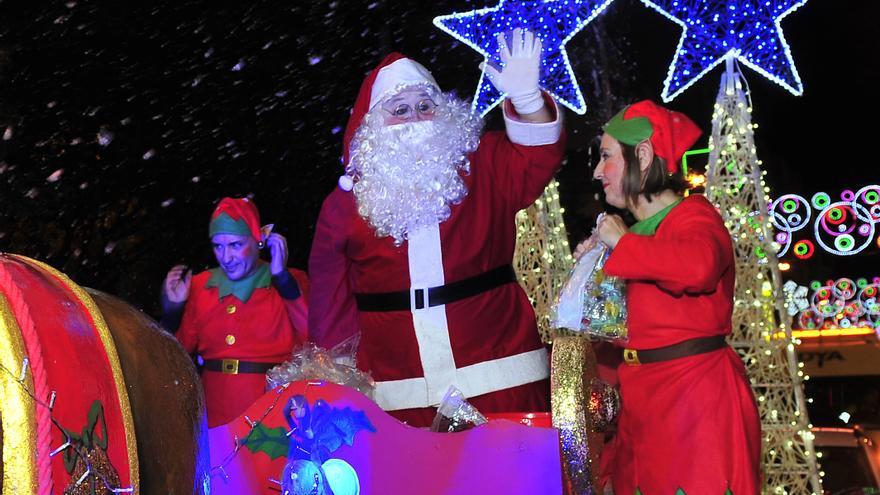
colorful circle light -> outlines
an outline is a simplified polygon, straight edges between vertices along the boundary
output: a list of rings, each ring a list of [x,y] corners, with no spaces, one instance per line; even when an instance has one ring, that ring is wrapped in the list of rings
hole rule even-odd
[[[795,256],[799,259],[809,259],[813,255],[814,251],[814,246],[812,242],[808,240],[803,240],[796,242],[793,249]]]
[[[845,221],[847,217],[846,212],[843,208],[839,207],[835,207],[828,210],[825,216],[825,220],[833,225],[838,225]]]
[[[827,193],[821,192],[823,193],[816,193],[812,198],[812,204],[815,208],[819,209],[823,209],[829,205],[831,201],[830,202],[830,197]]]
[[[774,238],[780,246],[777,255],[781,259],[790,248],[799,247],[794,254],[800,259],[805,259],[811,256],[814,249],[820,247],[829,253],[844,256],[850,256],[858,253],[875,243],[880,248],[880,237],[875,237],[880,218],[880,185],[869,185],[858,190],[846,189],[840,193],[840,200],[835,202],[827,192],[817,192],[808,200],[796,194],[787,194],[775,200],[768,206],[771,221],[778,233]],[[810,224],[813,224],[813,237],[810,244],[799,242],[794,233]],[[817,209],[816,216],[812,215],[812,207]]]
[[[847,278],[842,278],[835,280],[827,280],[824,284],[816,279],[809,284],[812,291],[808,305],[803,306],[795,319],[802,329],[835,329],[857,327],[880,328],[880,305],[877,300],[880,289],[880,277],[872,277],[870,284],[868,278],[861,278],[854,280]]]

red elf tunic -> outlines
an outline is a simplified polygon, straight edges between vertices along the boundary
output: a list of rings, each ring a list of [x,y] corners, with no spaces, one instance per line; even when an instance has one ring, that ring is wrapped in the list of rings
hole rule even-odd
[[[603,453],[604,471],[611,477],[615,494],[631,495],[638,489],[645,495],[672,495],[680,488],[688,495],[723,495],[728,488],[734,495],[760,494],[760,422],[756,404],[741,358],[728,346],[715,351],[662,362],[640,365],[621,364],[618,369],[622,404],[616,437]],[[735,279],[734,256],[730,235],[714,207],[702,195],[691,195],[670,210],[653,235],[624,234],[605,264],[605,273],[627,279],[629,348],[640,350],[663,347],[689,339],[730,334]]]
[[[288,269],[300,290],[300,296],[290,300],[282,298],[277,289],[271,284],[253,289],[251,296],[244,303],[231,293],[220,298],[218,287],[205,287],[212,275],[210,270],[193,276],[190,295],[185,307],[182,321],[176,336],[188,353],[197,353],[207,360],[237,359],[243,361],[266,363],[280,363],[290,358],[293,349],[306,339],[308,314],[307,305],[308,278],[301,270]],[[224,424],[234,419],[266,391],[266,377],[264,373],[248,373],[230,374],[204,369],[201,376],[206,396],[208,425],[212,427]]]

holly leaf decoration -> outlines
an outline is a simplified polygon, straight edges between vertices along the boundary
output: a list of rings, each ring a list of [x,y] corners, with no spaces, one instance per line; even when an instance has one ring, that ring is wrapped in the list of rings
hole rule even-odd
[[[356,432],[363,430],[372,432],[376,431],[364,412],[354,410],[348,407],[341,409],[330,407],[326,402],[319,400],[315,405],[312,412],[313,430],[315,434],[315,441],[316,447],[325,449],[331,453],[340,447],[343,443],[352,447]]]
[[[263,452],[267,454],[273,460],[287,455],[289,448],[289,439],[286,435],[286,431],[284,427],[269,428],[261,423],[258,423],[244,441],[244,446],[248,448],[252,453]]]

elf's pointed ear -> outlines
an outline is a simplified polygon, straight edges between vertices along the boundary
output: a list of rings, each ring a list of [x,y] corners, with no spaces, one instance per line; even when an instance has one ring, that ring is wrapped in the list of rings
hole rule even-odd
[[[635,153],[638,159],[641,172],[646,172],[652,163],[654,158],[654,153],[653,146],[649,139],[646,139],[636,145]]]

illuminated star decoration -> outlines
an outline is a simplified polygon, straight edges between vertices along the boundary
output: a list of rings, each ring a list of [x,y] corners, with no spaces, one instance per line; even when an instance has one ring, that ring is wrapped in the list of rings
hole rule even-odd
[[[564,45],[608,6],[612,0],[501,0],[497,6],[461,13],[439,16],[434,19],[434,25],[477,51],[497,67],[501,67],[497,35],[509,32],[516,28],[526,28],[534,33],[541,39],[543,47],[540,85],[561,103],[579,114],[585,114],[586,105],[572,69]],[[494,87],[482,72],[472,109],[483,116],[502,100],[505,96]]]
[[[670,66],[662,95],[664,101],[669,102],[685,90],[718,64],[729,58],[735,58],[797,96],[802,95],[803,87],[784,37],[780,23],[783,18],[804,4],[806,0],[641,0],[647,5],[683,27],[683,32],[673,60]]]

